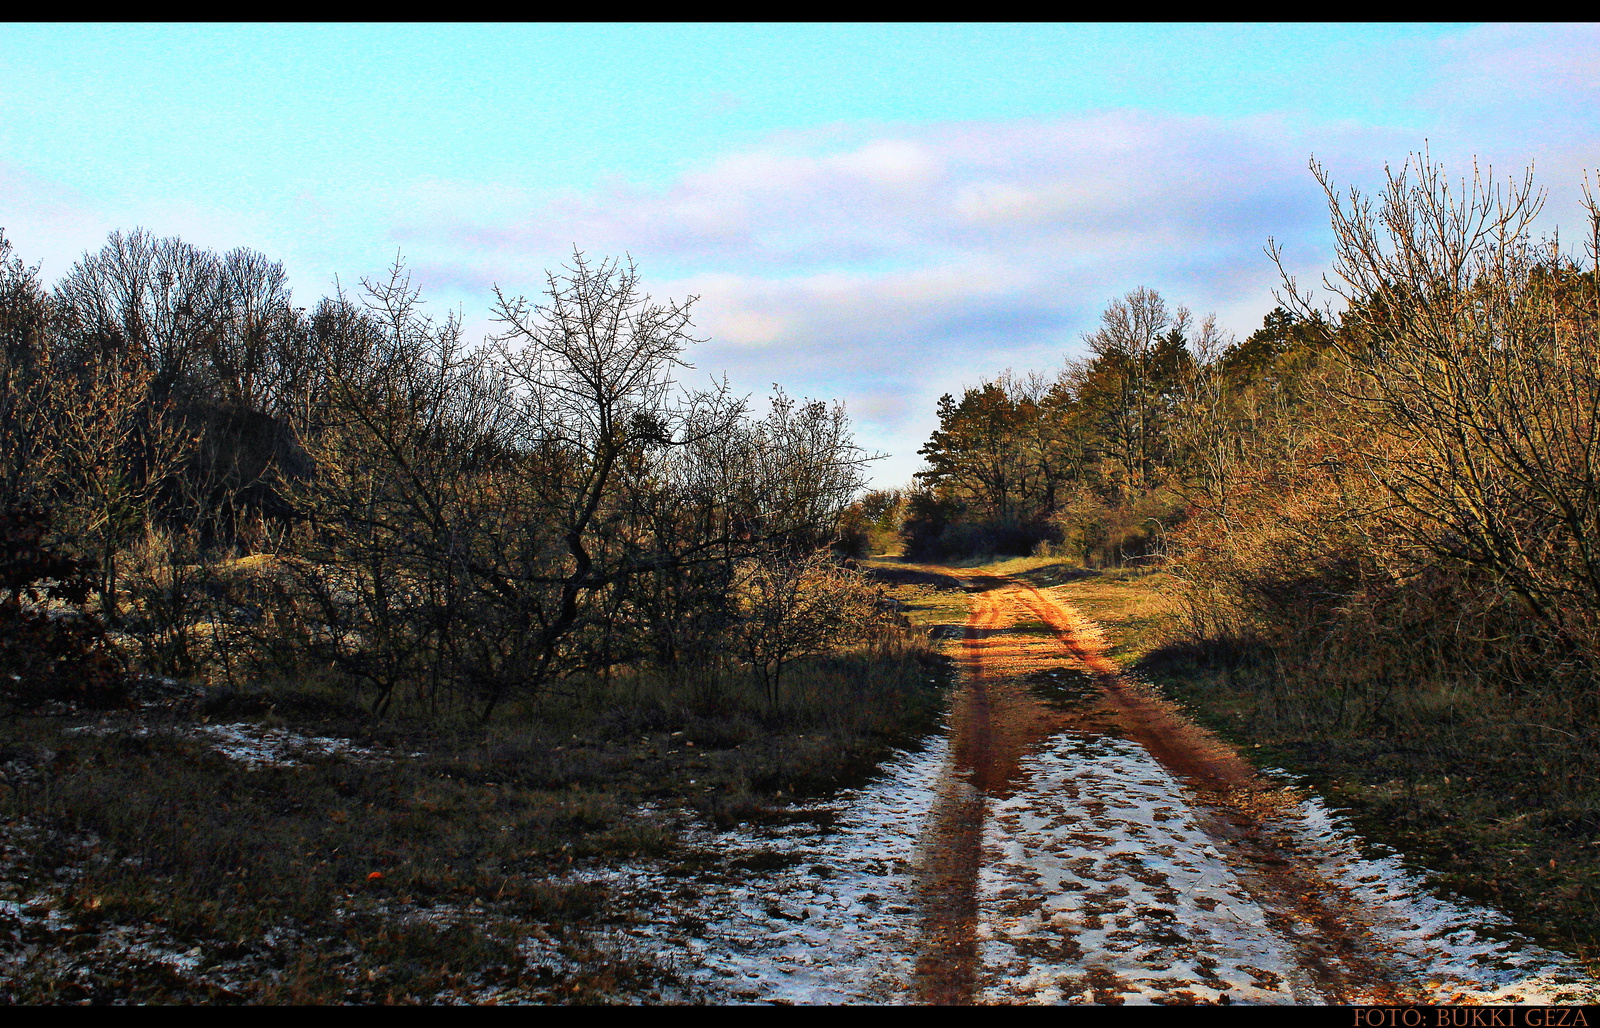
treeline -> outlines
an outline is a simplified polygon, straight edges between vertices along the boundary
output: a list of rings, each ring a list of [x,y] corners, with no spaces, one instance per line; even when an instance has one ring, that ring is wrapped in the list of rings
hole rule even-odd
[[[1208,442],[1196,424],[1219,387],[1236,394],[1262,379],[1280,380],[1327,345],[1330,326],[1318,315],[1305,320],[1279,308],[1245,342],[1225,345],[1213,318],[1196,324],[1187,308],[1174,309],[1155,291],[1140,289],[1108,306],[1099,329],[1085,338],[1091,355],[1069,363],[1056,377],[1006,375],[966,391],[959,401],[947,393],[938,406],[940,426],[920,451],[929,466],[916,476],[921,486],[901,498],[905,539],[911,554],[948,557],[1055,550],[1098,566],[1142,559],[1160,552],[1167,532],[1189,506],[1186,485]]]
[[[740,667],[761,677],[775,705],[785,663],[822,649],[891,639],[894,632],[871,592],[847,571],[815,556],[834,540],[839,513],[860,489],[864,460],[841,407],[775,395],[762,415],[723,388],[688,390],[677,381],[691,337],[690,305],[652,301],[631,264],[574,257],[535,300],[497,291],[498,337],[467,346],[457,317],[430,319],[398,261],[387,279],[297,308],[280,264],[246,248],[219,254],[137,232],[113,235],[48,290],[0,235],[0,653],[11,703],[116,700],[133,672],[237,683],[321,677],[342,682],[382,713],[395,701],[488,714],[508,698],[536,696],[623,667]]]
[[[1053,378],[1008,376],[942,400],[918,489],[894,496],[909,551],[922,556],[1058,551],[1090,565],[1156,562],[1178,579],[1188,638],[1227,661],[1273,661],[1275,679],[1328,698],[1332,718],[1383,722],[1396,698],[1431,682],[1541,696],[1561,708],[1547,716],[1592,727],[1600,651],[1600,210],[1588,192],[1589,236],[1580,254],[1531,233],[1542,200],[1529,179],[1502,188],[1477,180],[1453,187],[1439,168],[1420,163],[1393,174],[1380,197],[1337,193],[1319,168],[1336,237],[1335,264],[1325,281],[1344,309],[1318,309],[1287,277],[1280,304],[1248,338],[1235,342],[1145,289],[1109,305],[1084,357]]]

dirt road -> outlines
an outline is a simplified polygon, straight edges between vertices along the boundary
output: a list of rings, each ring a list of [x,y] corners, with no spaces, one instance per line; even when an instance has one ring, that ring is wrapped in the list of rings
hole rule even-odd
[[[1266,780],[1225,743],[1198,727],[1147,688],[1125,678],[1108,658],[1098,627],[1053,594],[1018,580],[930,567],[922,570],[954,575],[973,596],[960,652],[965,682],[950,717],[950,758],[923,836],[917,877],[923,922],[916,966],[916,999],[939,1003],[1034,1000],[1076,1001],[1430,1003],[1483,992],[1484,975],[1451,971],[1453,955],[1414,945],[1428,934],[1415,913],[1369,897],[1374,883],[1351,875],[1350,851],[1307,823],[1316,813],[1282,783]],[[1410,899],[1410,883],[1376,890]]]
[[[897,581],[959,585],[971,601],[965,625],[941,624],[963,668],[945,730],[889,760],[864,788],[792,805],[784,824],[754,824],[718,832],[681,822],[683,839],[708,854],[703,872],[660,858],[586,874],[619,893],[653,897],[625,940],[678,970],[689,1001],[832,1003],[1198,1003],[1597,1002],[1600,987],[1579,965],[1516,934],[1502,914],[1430,891],[1421,872],[1358,841],[1338,817],[1286,777],[1265,776],[1111,663],[1097,627],[1063,601],[1060,590],[1037,590],[1019,579],[931,566],[898,565]],[[946,592],[931,608],[942,618],[955,614]]]

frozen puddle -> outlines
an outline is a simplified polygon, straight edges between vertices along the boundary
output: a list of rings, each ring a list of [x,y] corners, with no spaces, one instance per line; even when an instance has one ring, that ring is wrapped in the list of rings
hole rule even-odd
[[[1300,976],[1286,944],[1265,928],[1266,918],[1195,823],[1190,805],[1179,784],[1136,743],[1114,738],[1069,734],[1054,738],[1022,764],[1023,775],[1010,799],[991,800],[984,828],[985,863],[979,877],[979,934],[983,966],[978,999],[988,1002],[1215,1002],[1225,991],[1232,1001],[1254,1003],[1318,1002],[1295,981]]]
[[[662,894],[651,919],[628,932],[670,965],[698,999],[712,1002],[889,1003],[910,1000],[918,930],[912,862],[949,753],[946,736],[929,739],[924,751],[902,754],[885,765],[881,777],[866,788],[794,811],[836,812],[828,829],[805,823],[713,833],[699,828],[685,832],[686,843],[725,855],[733,866],[729,871],[688,877],[657,864],[601,871],[588,876],[622,892]],[[767,863],[788,865],[763,871]]]

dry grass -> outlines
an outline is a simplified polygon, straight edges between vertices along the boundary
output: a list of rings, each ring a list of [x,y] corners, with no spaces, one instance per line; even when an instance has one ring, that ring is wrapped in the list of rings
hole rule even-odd
[[[1473,681],[1470,667],[1456,681],[1420,674],[1408,680],[1358,680],[1359,666],[1337,676],[1310,673],[1291,652],[1199,645],[1187,640],[1170,580],[1160,575],[1119,572],[1077,579],[1060,586],[1057,594],[1101,623],[1118,662],[1149,679],[1260,766],[1280,767],[1301,775],[1333,806],[1346,810],[1364,836],[1394,847],[1430,870],[1437,886],[1502,908],[1533,937],[1595,963],[1600,947],[1600,780],[1593,740],[1574,730],[1572,706],[1547,693],[1510,692]]]
[[[533,989],[537,970],[517,957],[512,940],[533,927],[587,946],[585,935],[618,916],[595,891],[547,881],[572,861],[663,850],[674,844],[669,830],[637,821],[617,794],[580,785],[604,760],[564,762],[537,738],[496,748],[492,762],[478,749],[444,747],[418,758],[309,760],[299,766],[251,769],[214,751],[180,721],[129,715],[106,718],[90,733],[55,718],[14,722],[11,749],[28,768],[5,793],[7,828],[38,830],[6,872],[15,891],[58,908],[72,924],[66,938],[41,938],[42,949],[18,969],[8,988],[13,1001],[207,1000],[206,979],[248,1001],[382,1001],[441,994],[473,975],[490,974],[502,989]],[[199,951],[200,965],[222,969],[181,985],[108,958],[83,965],[63,958],[57,948],[95,949],[101,938],[153,931]]]
[[[861,782],[885,754],[932,729],[949,673],[923,646],[907,644],[814,660],[795,668],[790,702],[772,711],[751,675],[625,674],[503,710],[491,722],[401,710],[377,722],[336,684],[313,682],[208,692],[203,705],[95,715],[13,718],[7,722],[0,789],[0,892],[22,904],[16,925],[0,923],[0,998],[15,1002],[261,1002],[636,1001],[684,994],[669,970],[609,949],[608,933],[623,930],[650,896],[622,896],[562,879],[570,869],[650,856],[703,862],[716,856],[682,850],[670,816],[641,816],[640,805],[685,809],[717,825],[781,817],[790,799]],[[218,752],[200,730],[220,722],[345,740],[377,754],[307,755],[296,766],[251,768]],[[135,938],[190,956],[186,971],[130,945]]]

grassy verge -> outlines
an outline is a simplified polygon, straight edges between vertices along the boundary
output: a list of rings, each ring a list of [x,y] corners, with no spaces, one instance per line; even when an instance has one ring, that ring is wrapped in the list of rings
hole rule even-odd
[[[1546,710],[1549,701],[1525,695],[1512,696],[1437,682],[1371,683],[1360,689],[1330,686],[1285,667],[1284,659],[1267,653],[1215,655],[1176,641],[1175,618],[1164,591],[1170,584],[1158,573],[1120,571],[1074,578],[1063,583],[1058,594],[1100,622],[1119,662],[1150,680],[1259,766],[1282,768],[1302,776],[1332,806],[1343,809],[1367,838],[1393,847],[1430,872],[1436,885],[1504,910],[1526,934],[1600,966],[1600,784],[1592,754],[1566,727],[1566,711]]]
[[[718,857],[685,849],[674,827],[684,815],[720,824],[780,817],[790,799],[860,783],[889,751],[924,735],[938,718],[948,671],[925,645],[908,643],[795,666],[780,710],[767,709],[754,682],[734,673],[620,675],[499,713],[492,722],[402,714],[377,722],[333,692],[300,683],[110,714],[13,717],[0,726],[0,1002],[300,1002],[585,1001],[692,999],[668,968],[613,944],[654,898],[615,895],[570,873],[649,855],[693,864]],[[251,761],[241,747],[218,744],[238,738],[292,745],[292,758]]]
[[[864,566],[887,596],[895,603],[914,631],[935,645],[962,637],[970,609],[969,596],[956,578],[920,570],[921,565],[906,566],[898,558],[888,557],[862,562]]]

